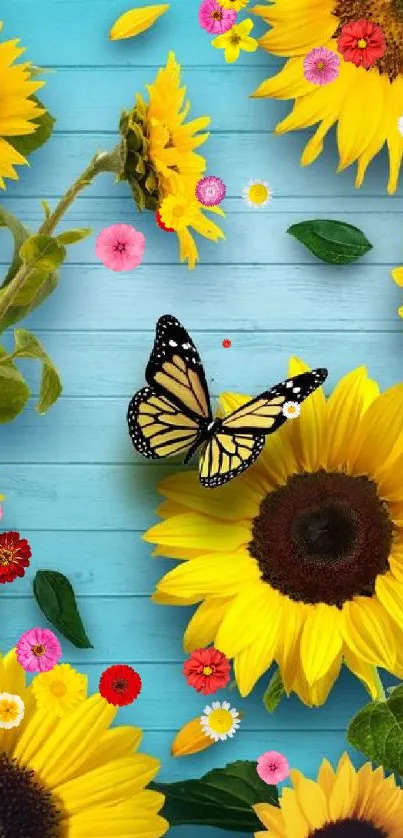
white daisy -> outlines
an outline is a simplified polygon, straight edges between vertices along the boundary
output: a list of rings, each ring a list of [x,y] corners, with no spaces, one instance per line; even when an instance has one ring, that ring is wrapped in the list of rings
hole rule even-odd
[[[240,717],[238,711],[230,706],[229,702],[225,701],[221,702],[212,702],[212,706],[206,706],[204,709],[204,715],[201,716],[201,725],[204,733],[216,742],[220,741],[225,741],[228,737],[232,738],[236,732],[240,725]]]
[[[282,411],[284,416],[288,419],[294,419],[298,417],[300,413],[300,406],[297,402],[291,401],[287,401],[283,406]]]
[[[271,200],[273,193],[267,181],[254,179],[256,180],[250,180],[243,190],[243,197],[248,206],[255,209],[263,208]]]
[[[403,136],[403,115],[398,118],[397,125],[399,133]]]
[[[25,706],[20,696],[11,694],[6,692],[0,693],[0,728],[5,729],[10,729],[19,726],[24,716]]]

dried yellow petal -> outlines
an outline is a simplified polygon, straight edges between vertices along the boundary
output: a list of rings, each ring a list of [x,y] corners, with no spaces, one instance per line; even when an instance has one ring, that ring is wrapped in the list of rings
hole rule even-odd
[[[183,726],[176,736],[171,746],[171,756],[178,757],[197,753],[206,749],[215,743],[213,739],[205,735],[202,729],[200,717],[193,719]]]
[[[170,4],[163,4],[153,6],[141,7],[127,11],[115,23],[110,32],[110,40],[118,40],[136,36],[151,27],[159,17],[168,10]]]

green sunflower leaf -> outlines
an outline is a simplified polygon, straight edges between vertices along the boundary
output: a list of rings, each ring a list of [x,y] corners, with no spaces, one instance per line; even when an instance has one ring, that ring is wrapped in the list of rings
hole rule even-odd
[[[287,232],[299,241],[312,253],[321,260],[331,264],[349,264],[356,261],[372,249],[372,245],[361,230],[354,226],[338,220],[317,219],[302,222],[289,227]]]
[[[362,708],[350,723],[347,734],[348,741],[372,761],[379,763],[386,770],[403,776],[403,686],[399,686],[391,692],[387,700],[372,702]]]
[[[57,400],[61,394],[62,390],[62,384],[57,370],[44,348],[42,344],[36,336],[27,330],[23,329],[17,329],[14,331],[15,341],[15,348],[13,354],[14,357],[37,359],[42,365],[42,373],[39,398],[36,409],[41,414],[45,414]]]
[[[23,377],[15,365],[8,352],[2,347],[0,347],[0,423],[5,423],[13,421],[24,408],[30,395],[30,391]]]
[[[87,635],[77,607],[74,591],[70,581],[62,574],[55,571],[39,570],[34,578],[33,591],[39,606],[51,624],[77,648],[93,648]]]
[[[230,831],[253,833],[260,830],[262,826],[252,807],[258,803],[268,803],[274,806],[279,806],[277,788],[263,782],[256,772],[257,763],[250,761],[238,761],[228,765],[224,768],[211,771],[198,780],[188,780],[170,784],[155,783],[151,786],[165,795],[165,805],[162,813],[173,827],[186,824],[208,826]]]

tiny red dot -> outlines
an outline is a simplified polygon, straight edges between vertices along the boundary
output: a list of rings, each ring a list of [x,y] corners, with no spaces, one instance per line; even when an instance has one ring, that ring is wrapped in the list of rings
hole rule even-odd
[[[232,344],[231,340],[229,339],[224,339],[222,342],[222,346],[225,348],[230,348]]]

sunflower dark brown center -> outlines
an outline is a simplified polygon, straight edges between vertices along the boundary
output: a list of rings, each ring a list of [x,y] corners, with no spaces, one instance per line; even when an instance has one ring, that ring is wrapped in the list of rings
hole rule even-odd
[[[259,564],[263,580],[294,600],[310,603],[322,602],[339,606],[356,595],[371,596],[374,592],[376,577],[389,569],[388,559],[392,543],[393,526],[386,506],[378,496],[375,484],[366,477],[355,477],[345,474],[321,472],[293,475],[284,486],[266,496],[254,521],[249,551]]]
[[[365,18],[380,26],[384,34],[387,48],[384,56],[377,61],[376,65],[381,74],[385,73],[392,82],[398,76],[403,74],[403,0],[337,0],[333,14],[338,18],[340,24],[336,32],[335,37],[339,35],[343,26],[347,23]]]
[[[0,838],[62,838],[62,813],[49,792],[37,781],[34,772],[21,767],[2,752],[0,756]]]
[[[335,823],[324,826],[309,834],[309,838],[387,838],[387,834],[384,830],[379,828],[368,822],[352,818],[348,818]]]

